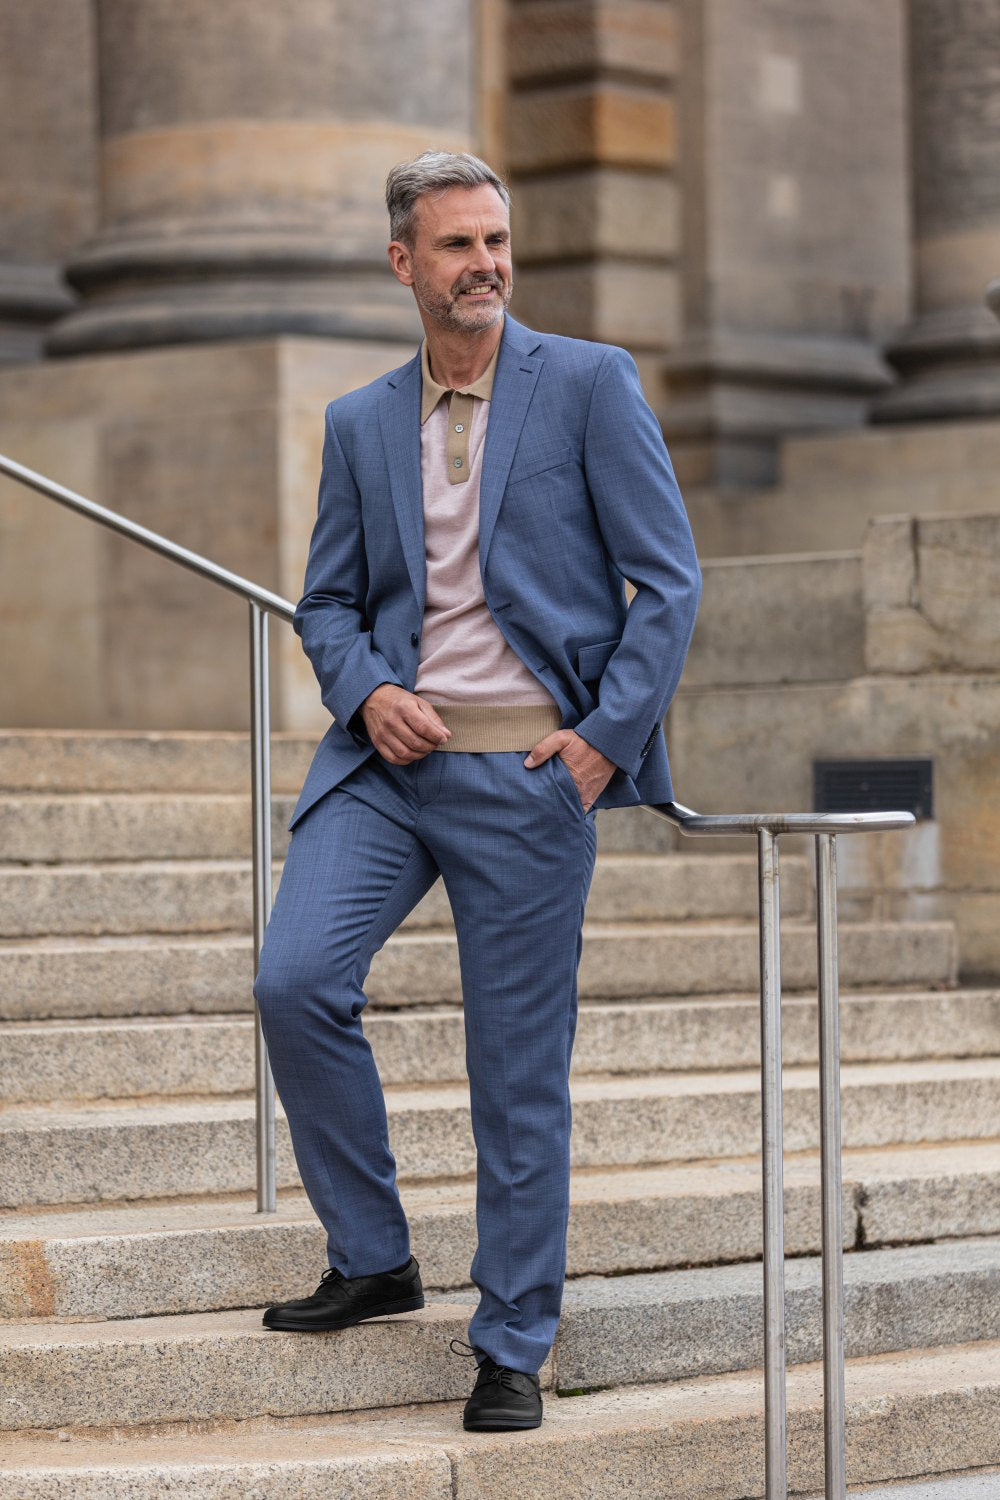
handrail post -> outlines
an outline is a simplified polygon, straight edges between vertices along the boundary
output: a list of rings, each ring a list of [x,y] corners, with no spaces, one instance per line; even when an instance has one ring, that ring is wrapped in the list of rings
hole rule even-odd
[[[765,1500],[787,1500],[786,1450],[783,1142],[782,1115],[781,1010],[779,861],[777,838],[769,829],[758,830],[758,859],[760,964],[763,1216],[765,1442]]]
[[[834,834],[816,834],[817,918],[819,993],[819,1065],[821,1136],[822,1252],[825,1484],[826,1500],[845,1500],[846,1487],[845,1382],[840,1066],[836,845]]]
[[[258,968],[264,933],[271,912],[272,890],[269,683],[267,613],[252,599],[249,603],[250,617],[251,732],[253,931],[254,975]],[[258,1008],[255,1003],[255,1118],[257,1209],[258,1213],[276,1212],[275,1090]]]

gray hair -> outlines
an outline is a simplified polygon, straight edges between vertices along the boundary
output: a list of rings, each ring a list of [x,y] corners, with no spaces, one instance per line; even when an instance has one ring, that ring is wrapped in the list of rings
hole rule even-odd
[[[396,165],[389,172],[386,183],[386,203],[389,215],[391,239],[412,246],[415,229],[415,209],[418,199],[427,193],[446,190],[453,187],[475,187],[486,184],[494,187],[504,204],[509,210],[511,198],[508,188],[495,171],[479,158],[469,153],[454,153],[437,150],[427,150],[413,160]]]

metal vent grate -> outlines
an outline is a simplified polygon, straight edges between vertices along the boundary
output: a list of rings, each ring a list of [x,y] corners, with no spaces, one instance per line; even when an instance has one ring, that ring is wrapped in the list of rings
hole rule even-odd
[[[910,760],[885,760],[858,760],[816,761],[813,768],[814,810],[820,812],[910,811],[919,819],[933,818],[933,763],[930,759]]]

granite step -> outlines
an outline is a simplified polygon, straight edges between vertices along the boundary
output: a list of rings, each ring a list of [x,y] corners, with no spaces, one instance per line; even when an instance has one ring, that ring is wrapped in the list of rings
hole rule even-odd
[[[249,1008],[253,957],[249,940],[236,934],[165,937],[148,933],[122,937],[0,940],[0,1019],[163,1014],[185,1012],[229,1012]],[[756,924],[727,922],[602,922],[587,920],[579,982],[581,996],[606,999],[751,993],[758,987],[758,940]],[[956,980],[956,938],[951,922],[844,922],[840,928],[840,977],[843,988],[951,987]],[[455,936],[447,930],[411,930],[397,933],[376,956],[365,988],[371,1002],[392,1005],[433,1004],[462,998]],[[812,925],[786,921],[782,929],[782,984],[787,991],[811,991],[816,984],[816,938]]]
[[[261,1418],[222,1424],[207,1432],[182,1423],[152,1432],[66,1430],[11,1437],[0,1458],[0,1500],[110,1500],[159,1500],[165,1492],[185,1500],[327,1500],[334,1495],[359,1500],[586,1500],[752,1500],[764,1493],[761,1373],[752,1371],[653,1385],[636,1385],[561,1399],[547,1387],[542,1428],[526,1435],[466,1433],[461,1428],[462,1400],[298,1419]],[[1000,1343],[976,1343],[953,1349],[932,1348],[848,1361],[846,1369],[846,1423],[849,1482],[855,1486],[1000,1463],[1000,1430],[995,1419],[1000,1393]],[[823,1489],[823,1431],[820,1369],[808,1364],[790,1368],[788,1378],[789,1485],[796,1495]]]
[[[238,1093],[253,1089],[253,1023],[248,1014],[213,1017],[189,1015],[162,1018],[0,1023],[0,1098],[8,1102]],[[721,997],[608,1003],[586,1000],[581,1004],[572,1064],[579,1073],[634,1073],[756,1066],[759,1059],[759,1004],[756,996]],[[1000,991],[993,989],[955,991],[841,995],[841,1054],[844,1061],[886,1061],[935,1057],[1000,1055]],[[384,1084],[431,1083],[465,1078],[464,1015],[459,1004],[396,1011],[367,1011],[364,1023]],[[787,1064],[816,1061],[816,998],[788,996],[783,1001],[783,1055]]]
[[[160,859],[112,863],[0,865],[0,933],[11,938],[50,935],[125,935],[153,931],[164,933],[208,933],[251,929],[252,884],[249,860]],[[588,918],[599,921],[670,921],[755,918],[757,905],[756,864],[745,856],[713,856],[697,853],[681,855],[609,854],[598,858],[587,904]],[[402,925],[406,928],[451,927],[451,912],[443,882],[439,879]],[[809,910],[805,862],[797,858],[787,862],[787,891],[783,886],[783,908],[792,918]],[[280,878],[280,867],[275,868],[275,886]]]
[[[77,792],[0,794],[0,848],[6,861],[22,863],[176,859],[248,859],[251,846],[250,797],[220,792]],[[706,844],[680,839],[671,824],[640,809],[618,809],[597,814],[598,852],[671,852],[711,854]],[[295,793],[272,793],[272,842],[275,856],[283,856],[288,844],[287,824],[296,800]],[[747,840],[742,847],[754,859],[752,842]]]
[[[326,1237],[303,1195],[285,1193],[274,1215],[258,1215],[251,1200],[220,1199],[17,1214],[0,1220],[0,1316],[107,1320],[264,1305],[313,1287],[326,1261]],[[568,1241],[568,1276],[605,1275],[751,1260],[761,1256],[760,1161],[746,1158],[669,1167],[574,1171]],[[844,1249],[920,1243],[946,1237],[1000,1234],[1000,1140],[958,1145],[864,1149],[844,1153]],[[474,1183],[405,1184],[401,1192],[411,1229],[411,1242],[426,1288],[449,1290],[466,1286],[476,1240]],[[820,1247],[819,1165],[815,1153],[789,1154],[785,1167],[785,1234],[787,1255],[818,1254]]]
[[[248,796],[250,784],[249,735],[239,731],[56,730],[0,728],[0,788],[6,793],[110,792],[221,793]],[[276,731],[271,736],[271,776],[273,791],[296,795],[303,782],[319,736]]]
[[[7,1382],[0,1400],[0,1430],[101,1426],[112,1411],[117,1425],[305,1415],[460,1398],[469,1388],[469,1367],[449,1351],[449,1340],[464,1337],[475,1294],[431,1298],[422,1310],[324,1335],[275,1334],[261,1326],[259,1309],[104,1322],[8,1324],[0,1327],[0,1341]],[[570,1281],[566,1286],[555,1346],[541,1373],[546,1389],[573,1391],[691,1379],[758,1367],[763,1356],[761,1265],[738,1265]],[[1000,1287],[1000,1238],[871,1251],[845,1257],[846,1354],[853,1358],[934,1345],[970,1343],[996,1332],[995,1306]],[[814,1361],[821,1353],[820,1261],[811,1257],[790,1261],[786,1268],[786,1345],[790,1364]]]
[[[12,1106],[0,1112],[0,1137],[7,1166],[0,1184],[3,1207],[98,1202],[248,1191],[253,1182],[253,1104],[243,1097],[230,1099]],[[754,1071],[654,1074],[641,1077],[575,1077],[573,1084],[573,1164],[578,1167],[632,1166],[754,1154],[759,1142],[759,1077]],[[992,1139],[1000,1111],[1000,1058],[847,1065],[842,1071],[843,1137],[846,1147]],[[476,1164],[465,1086],[386,1087],[391,1139],[401,1180],[423,1181],[472,1173]],[[784,1079],[785,1147],[790,1151],[814,1149],[817,1143],[818,1094],[814,1068],[788,1067]],[[277,1182],[283,1189],[298,1183],[286,1127],[279,1118],[277,1137]]]

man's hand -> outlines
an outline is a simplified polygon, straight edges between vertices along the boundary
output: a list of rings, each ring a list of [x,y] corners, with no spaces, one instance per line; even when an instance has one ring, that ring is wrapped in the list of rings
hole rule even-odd
[[[391,764],[407,764],[424,757],[449,739],[452,731],[446,727],[432,705],[416,695],[395,684],[383,683],[374,689],[360,707],[367,732],[378,753]]]
[[[555,754],[559,754],[569,769],[577,788],[585,813],[589,810],[617,768],[615,764],[573,730],[561,729],[546,736],[533,747],[524,763],[527,768],[535,768]]]

